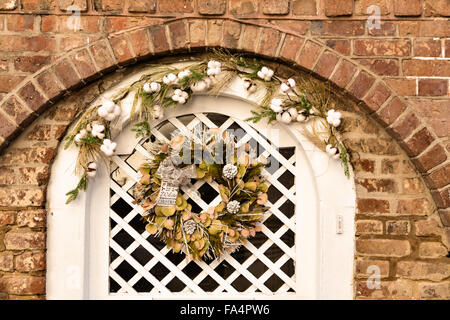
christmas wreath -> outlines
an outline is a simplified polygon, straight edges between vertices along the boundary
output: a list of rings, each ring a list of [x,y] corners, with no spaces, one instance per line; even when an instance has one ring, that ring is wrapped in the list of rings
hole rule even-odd
[[[139,204],[144,210],[143,220],[145,221],[147,232],[158,237],[176,253],[183,252],[191,259],[200,261],[203,257],[218,258],[225,253],[230,253],[246,242],[248,237],[253,236],[261,230],[261,223],[265,214],[269,208],[264,206],[268,198],[267,191],[268,187],[262,174],[265,162],[256,160],[255,153],[247,143],[237,149],[235,136],[226,131],[221,134],[218,129],[205,130],[199,135],[175,135],[169,143],[155,141],[150,149],[152,157],[139,168],[142,176],[138,185],[134,190],[135,204]],[[216,206],[207,208],[202,212],[193,212],[192,205],[185,199],[196,195],[192,188],[191,179],[200,179],[214,187],[220,193],[220,201]]]

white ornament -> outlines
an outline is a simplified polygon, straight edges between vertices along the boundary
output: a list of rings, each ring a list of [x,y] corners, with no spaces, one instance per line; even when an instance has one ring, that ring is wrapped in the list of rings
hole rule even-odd
[[[169,73],[169,74],[163,77],[163,80],[164,84],[169,85],[167,86],[173,85],[178,83],[178,79],[176,75],[172,73]]]
[[[221,63],[217,61],[213,60],[211,60],[208,62],[208,66],[207,73],[209,76],[215,76],[221,73]]]
[[[197,228],[197,223],[193,220],[192,219],[185,221],[183,224],[183,229],[185,233],[190,235],[194,233]]]
[[[281,99],[277,98],[273,98],[271,101],[271,103],[270,107],[272,110],[273,111],[277,113],[281,112],[283,109],[282,104],[283,106],[283,101]]]
[[[292,118],[290,114],[288,113],[290,112],[283,112],[281,116],[281,122],[286,123],[284,124],[289,124],[292,120]]]
[[[287,94],[291,89],[295,87],[296,83],[294,79],[290,78],[281,84],[280,89],[284,94]]]
[[[212,81],[208,78],[204,78],[196,83],[192,84],[190,87],[193,92],[202,92],[208,90],[210,86],[211,82]]]
[[[335,159],[339,159],[340,157],[340,156],[339,152],[337,148],[332,146],[333,145],[328,144],[326,147],[326,151],[329,155],[331,158]]]
[[[99,107],[97,111],[98,115],[108,121],[112,121],[121,114],[121,110],[119,106],[112,101],[110,100],[106,100],[101,107]]]
[[[256,92],[257,88],[256,84],[250,80],[248,79],[244,79],[243,87],[247,90],[247,92],[251,94],[252,93]]]
[[[240,209],[240,205],[239,201],[235,200],[231,201],[227,204],[227,210],[229,213],[236,214]]]
[[[341,124],[341,118],[342,116],[340,112],[336,112],[334,109],[330,109],[327,114],[327,122],[332,125],[332,126],[337,127]]]
[[[298,115],[298,112],[296,108],[292,107],[287,110],[289,114],[290,114],[292,119],[296,119]]]
[[[103,143],[100,148],[103,153],[107,156],[111,156],[114,155],[117,144],[108,139],[104,139],[106,140],[103,140]]]
[[[223,171],[223,176],[228,179],[232,179],[237,175],[238,171],[238,169],[235,165],[231,164],[228,164],[224,166]]]
[[[93,136],[99,138],[99,139],[103,139],[105,136],[105,129],[104,125],[100,124],[94,124],[93,123],[91,132]]]
[[[187,103],[186,102],[187,98],[188,100],[189,94],[186,92],[181,90],[181,89],[177,89],[174,91],[174,95],[172,96],[172,100],[177,102],[181,104]]]
[[[87,136],[87,131],[84,129],[83,129],[81,130],[80,130],[78,134],[77,133],[75,137],[74,140],[77,144],[79,144],[83,141],[80,141]]]
[[[97,164],[94,162],[89,162],[87,166],[87,170],[86,172],[87,176],[92,178],[96,176],[97,168]]]
[[[189,70],[187,69],[178,73],[178,79],[180,80],[191,75],[193,73]]]
[[[155,82],[148,83],[148,82],[144,84],[143,89],[145,92],[150,93],[159,92],[161,88],[161,85],[159,83]]]
[[[266,67],[262,67],[260,71],[257,72],[258,77],[266,81],[270,81],[273,75],[274,75],[274,71]]]

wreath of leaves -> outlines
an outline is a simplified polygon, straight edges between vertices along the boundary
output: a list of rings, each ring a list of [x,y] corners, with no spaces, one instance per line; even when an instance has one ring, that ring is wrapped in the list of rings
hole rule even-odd
[[[269,208],[264,205],[268,198],[267,191],[268,187],[261,173],[266,164],[251,159],[251,151],[248,144],[244,147],[248,152],[243,151],[239,153],[236,147],[231,158],[226,156],[230,143],[226,143],[216,134],[202,146],[202,150],[211,150],[212,157],[217,160],[216,150],[222,149],[222,159],[213,163],[202,162],[195,165],[197,178],[208,183],[215,182],[218,186],[221,201],[216,207],[211,207],[205,212],[193,212],[192,207],[179,190],[174,207],[159,206],[157,201],[161,188],[162,180],[158,177],[157,172],[163,160],[174,154],[172,144],[164,144],[158,141],[153,142],[151,158],[139,168],[142,175],[139,185],[134,189],[135,204],[141,205],[145,212],[142,218],[146,224],[146,231],[157,237],[176,253],[183,252],[191,259],[199,260],[205,257],[212,259],[220,257],[226,252],[231,253],[247,242],[248,237],[254,236],[257,232],[261,231],[261,221]],[[237,170],[234,176],[224,175],[223,170],[226,165],[234,165]],[[230,202],[239,203],[238,212],[231,212],[226,208]],[[191,162],[194,162],[195,147],[200,145],[189,142],[191,150]]]

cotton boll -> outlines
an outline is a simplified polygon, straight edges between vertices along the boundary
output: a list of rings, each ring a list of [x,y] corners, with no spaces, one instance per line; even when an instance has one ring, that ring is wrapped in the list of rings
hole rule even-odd
[[[340,157],[339,150],[335,147],[331,146],[333,145],[328,144],[326,147],[326,151],[329,155],[331,158],[335,159],[339,159]]]
[[[298,115],[298,112],[296,108],[292,107],[288,109],[289,114],[291,115],[292,119],[296,119]]]
[[[305,115],[301,113],[297,116],[296,121],[300,122],[304,122],[306,119]]]
[[[266,67],[262,67],[260,71],[257,72],[258,77],[266,81],[270,81],[274,73],[274,71]]]
[[[291,78],[285,81],[281,84],[280,89],[284,94],[286,94],[295,87],[296,83],[294,79]]]
[[[98,108],[97,113],[98,115],[108,121],[112,121],[121,114],[121,108],[111,100],[107,100]]]
[[[169,74],[163,77],[163,80],[164,84],[169,85],[167,86],[173,85],[177,83],[178,83],[178,79],[176,75],[172,73],[169,73]]]
[[[221,73],[221,63],[217,61],[213,60],[211,60],[208,62],[208,66],[207,73],[209,76],[215,76]]]
[[[115,152],[115,151],[117,144],[108,139],[105,139],[104,141],[103,139],[103,143],[100,148],[103,153],[107,156],[112,156]]]
[[[74,141],[78,144],[79,144],[83,141],[80,141],[87,136],[87,131],[85,129],[81,129],[79,133],[75,135]]]
[[[206,78],[201,80],[196,83],[191,85],[190,87],[193,92],[202,92],[208,90],[210,86],[211,82],[212,81],[208,78]]]
[[[148,93],[159,92],[161,88],[161,85],[159,83],[155,82],[151,82],[151,83],[148,82],[144,84],[143,89],[144,91]]]
[[[244,88],[246,89],[248,93],[252,93],[256,92],[257,88],[256,84],[250,80],[249,79],[245,79],[243,83]]]
[[[100,124],[94,124],[92,127],[92,128],[91,132],[93,136],[99,138],[99,139],[103,139],[105,136],[105,129],[104,125]]]
[[[178,79],[180,79],[180,80],[191,75],[193,73],[189,70],[185,70],[178,73]]]
[[[87,176],[91,178],[95,177],[97,172],[97,164],[94,162],[89,162],[87,166],[87,170],[86,171]]]
[[[332,126],[337,127],[341,124],[341,119],[342,115],[340,112],[336,112],[334,109],[330,109],[327,114],[327,122],[332,125]]]
[[[289,112],[283,112],[281,118],[281,122],[286,123],[284,124],[288,124],[292,121],[291,114],[290,116]]]
[[[281,99],[277,98],[273,98],[271,101],[271,103],[270,107],[274,112],[278,113],[282,111],[283,109],[283,101]]]
[[[181,104],[184,104],[188,98],[189,96],[189,94],[187,92],[183,91],[180,89],[176,89],[174,92],[173,97],[172,95],[172,100],[177,102]]]

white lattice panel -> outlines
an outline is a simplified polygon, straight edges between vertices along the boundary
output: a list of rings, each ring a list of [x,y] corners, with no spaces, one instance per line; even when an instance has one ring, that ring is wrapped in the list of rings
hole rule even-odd
[[[295,265],[296,261],[295,238],[295,205],[296,199],[295,178],[296,164],[295,146],[278,149],[245,122],[215,113],[198,113],[170,119],[151,131],[157,139],[168,140],[174,129],[191,130],[197,125],[202,124],[210,128],[231,129],[242,129],[246,132],[237,144],[249,142],[257,146],[258,154],[279,165],[274,169],[268,168],[267,173],[270,184],[268,193],[271,212],[265,215],[262,231],[238,251],[219,260],[195,262],[186,260],[184,254],[175,254],[170,251],[158,240],[145,231],[145,225],[140,219],[143,210],[132,204],[133,199],[131,190],[139,179],[138,168],[148,155],[146,149],[148,141],[140,141],[131,154],[114,156],[110,182],[110,235],[109,290],[110,294],[144,294],[169,296],[180,294],[189,295],[220,294],[227,293],[232,294],[271,295],[294,295],[296,290]],[[193,212],[200,212],[221,202],[217,184],[198,180],[194,184],[194,193],[182,188],[183,195],[193,207]]]

